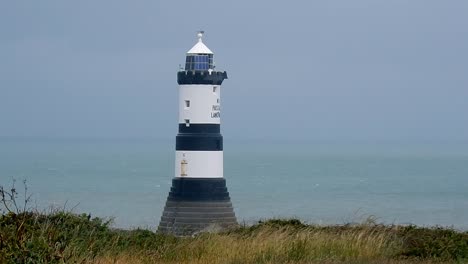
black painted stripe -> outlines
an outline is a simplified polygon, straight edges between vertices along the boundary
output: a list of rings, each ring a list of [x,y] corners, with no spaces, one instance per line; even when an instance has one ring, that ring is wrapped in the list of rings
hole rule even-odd
[[[176,235],[189,235],[202,230],[208,226],[216,223],[222,227],[228,227],[237,225],[235,214],[232,205],[229,193],[226,187],[226,180],[223,178],[191,178],[177,177],[172,179],[172,184],[158,229],[158,232],[168,233]]]
[[[168,197],[168,201],[226,201],[230,200],[229,193],[226,187],[226,182],[224,178],[188,178],[178,177],[172,179],[172,187]]]
[[[172,179],[172,187],[177,189],[181,188],[188,191],[199,191],[210,192],[212,189],[217,188],[226,188],[226,182],[225,178],[191,178],[177,177]]]
[[[227,78],[227,72],[213,71],[210,75],[208,71],[179,71],[177,75],[177,78],[178,84],[204,84],[221,85],[225,78],[226,80]]]
[[[179,124],[179,133],[215,133],[219,134],[220,132],[220,124],[191,124],[188,126],[185,124]]]
[[[199,151],[219,151],[223,150],[223,139],[221,134],[178,134],[176,137],[176,150]]]

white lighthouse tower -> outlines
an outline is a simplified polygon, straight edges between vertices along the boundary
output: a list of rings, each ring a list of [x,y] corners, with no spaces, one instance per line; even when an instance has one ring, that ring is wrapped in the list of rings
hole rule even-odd
[[[200,31],[197,35],[198,41],[186,54],[185,69],[179,71],[177,77],[179,88],[179,125],[176,143],[175,173],[169,194],[158,229],[160,232],[178,235],[186,235],[203,230],[213,225],[224,227],[236,225],[237,223],[223,175],[223,140],[220,130],[221,111],[220,102],[221,83],[227,78],[227,73],[215,70],[212,51],[203,43],[202,39],[204,32]]]

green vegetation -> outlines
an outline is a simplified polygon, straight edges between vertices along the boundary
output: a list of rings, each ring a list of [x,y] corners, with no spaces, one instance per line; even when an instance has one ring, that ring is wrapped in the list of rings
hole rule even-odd
[[[305,225],[297,220],[271,220],[246,227],[242,227],[219,234],[201,234],[194,237],[177,238],[140,229],[128,231],[111,229],[108,222],[84,214],[80,215],[63,212],[44,214],[28,212],[17,214],[11,212],[0,216],[0,263],[325,263],[425,263],[454,262],[463,263],[468,261],[468,234],[440,228],[421,228],[413,226],[387,226],[372,224],[333,226],[323,226]]]
[[[425,228],[413,226],[384,226],[371,221],[362,224],[329,226],[307,225],[295,219],[287,220],[274,219],[216,234],[207,233],[189,237],[176,237],[154,233],[148,230],[119,230],[110,228],[110,222],[84,214],[80,215],[62,211],[56,211],[45,214],[17,206],[14,201],[16,190],[5,190],[0,187],[0,193],[4,209],[0,217],[0,263],[234,263],[468,263],[468,232],[460,232],[447,228]]]

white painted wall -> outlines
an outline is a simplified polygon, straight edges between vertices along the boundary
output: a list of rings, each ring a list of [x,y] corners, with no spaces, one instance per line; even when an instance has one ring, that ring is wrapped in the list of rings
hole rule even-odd
[[[220,124],[220,85],[179,85],[179,123],[185,123],[185,119],[189,119],[191,124]],[[185,100],[190,100],[190,107],[186,108]],[[213,87],[216,87],[215,92],[213,92]]]
[[[175,168],[175,177],[205,178],[223,178],[223,151],[176,151]],[[181,163],[184,158],[187,163],[185,171],[186,171],[187,176],[181,176]]]

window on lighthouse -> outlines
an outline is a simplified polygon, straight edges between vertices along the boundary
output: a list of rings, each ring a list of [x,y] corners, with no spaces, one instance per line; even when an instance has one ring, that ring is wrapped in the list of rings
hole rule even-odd
[[[185,108],[190,108],[190,100],[185,100]]]
[[[189,119],[185,119],[185,123],[186,127],[189,127],[190,125],[190,120]]]
[[[189,70],[202,71],[210,69],[213,69],[213,55],[211,54],[189,54],[191,55],[187,55],[186,59],[185,70]]]

